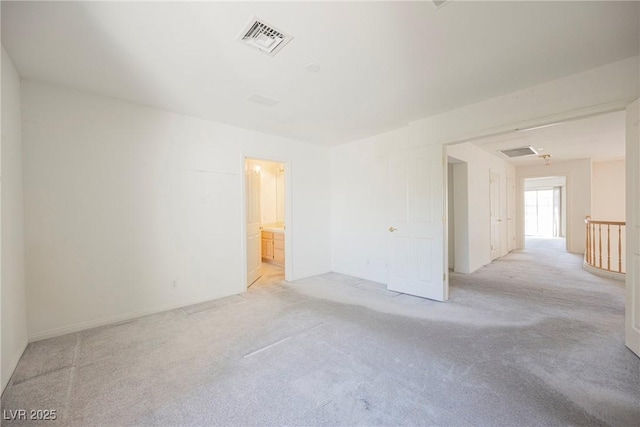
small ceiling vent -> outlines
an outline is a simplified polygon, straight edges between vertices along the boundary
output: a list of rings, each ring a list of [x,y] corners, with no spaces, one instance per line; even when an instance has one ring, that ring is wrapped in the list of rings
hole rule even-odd
[[[247,101],[253,102],[267,107],[271,107],[279,103],[279,101],[256,93],[252,93],[247,99]]]
[[[266,54],[273,56],[284,47],[287,43],[294,38],[290,35],[285,33],[268,24],[263,20],[254,16],[243,30],[238,38],[241,42]]]
[[[500,150],[500,152],[510,158],[526,156],[531,155],[537,155],[538,153],[533,147],[529,146],[525,147],[515,148],[514,149]]]
[[[432,0],[433,4],[438,8],[449,2],[451,0]]]

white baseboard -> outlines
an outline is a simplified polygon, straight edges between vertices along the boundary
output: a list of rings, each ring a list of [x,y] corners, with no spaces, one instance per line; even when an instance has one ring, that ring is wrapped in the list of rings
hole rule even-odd
[[[170,304],[136,311],[98,319],[80,323],[36,333],[28,337],[28,342],[33,342],[56,337],[102,326],[115,324],[150,315],[196,304],[237,294],[224,295],[215,297],[210,296],[189,301],[185,301],[178,303]]]

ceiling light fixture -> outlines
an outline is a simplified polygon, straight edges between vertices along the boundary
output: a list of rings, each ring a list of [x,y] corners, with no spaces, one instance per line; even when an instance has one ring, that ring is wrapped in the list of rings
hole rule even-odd
[[[553,156],[549,154],[543,154],[538,156],[539,158],[543,159],[545,167],[550,165],[550,158]]]

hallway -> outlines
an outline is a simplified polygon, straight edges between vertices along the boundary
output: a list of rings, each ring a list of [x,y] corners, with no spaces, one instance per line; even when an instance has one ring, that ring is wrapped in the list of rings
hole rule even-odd
[[[515,251],[470,275],[452,274],[452,300],[458,303],[469,302],[473,298],[475,307],[483,306],[489,311],[501,311],[530,325],[505,334],[502,345],[504,358],[518,365],[522,375],[544,384],[546,397],[536,396],[543,400],[552,396],[583,409],[608,425],[636,425],[640,420],[640,360],[624,345],[624,282],[595,276],[582,269],[582,256],[566,252],[564,239],[527,238],[525,250]]]

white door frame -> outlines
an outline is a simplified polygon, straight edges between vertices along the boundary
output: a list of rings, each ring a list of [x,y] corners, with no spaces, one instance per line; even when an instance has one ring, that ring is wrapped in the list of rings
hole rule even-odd
[[[242,282],[239,287],[239,292],[245,292],[248,287],[247,281],[248,277],[247,264],[247,235],[246,212],[246,181],[244,169],[246,160],[259,160],[284,164],[285,170],[285,189],[284,193],[285,213],[285,281],[292,281],[294,268],[293,263],[293,237],[294,228],[292,218],[292,192],[293,170],[291,160],[271,157],[253,153],[242,153],[241,155],[239,168],[241,200],[240,201],[240,212],[241,234],[240,260],[241,274]]]
[[[262,211],[261,200],[261,171],[254,161],[247,159],[245,162],[245,184],[246,206],[249,211],[245,212],[247,227],[247,286],[251,285],[261,277],[262,270],[261,237],[261,215]],[[257,255],[256,264],[252,263]],[[250,247],[252,242],[254,247]],[[256,237],[251,240],[250,237]]]
[[[523,129],[528,127],[541,126],[564,121],[576,120],[596,115],[617,111],[625,111],[630,104],[637,101],[637,97],[624,100],[621,100],[593,106],[583,109],[574,110],[550,115],[543,118],[528,120],[501,126],[492,130],[477,131],[458,139],[453,140],[443,143],[443,146],[452,145],[459,143],[472,141],[476,139],[508,133],[518,129]],[[524,205],[524,179],[530,176],[525,176],[517,180],[517,195],[518,203],[516,207],[520,204]],[[571,177],[569,173],[559,173],[553,172],[553,176],[566,176],[566,190],[569,192]],[[626,201],[628,212],[631,208],[631,202],[640,203],[640,201],[630,199],[628,191]],[[448,255],[448,236],[444,237],[443,253]],[[446,210],[447,202],[447,194],[446,187],[443,196],[443,202]],[[571,207],[567,197],[567,209],[566,214],[568,219]],[[522,225],[521,230],[522,236],[518,232],[518,238],[522,237],[523,242],[524,240],[524,228]],[[631,292],[627,292],[625,300],[625,304],[631,304],[626,300],[631,297]],[[566,231],[566,238],[568,243],[570,230],[567,224]],[[444,256],[445,264],[448,264],[448,257]],[[626,183],[627,192],[631,187]],[[447,227],[444,227],[444,232],[448,234]],[[445,271],[448,271],[448,265],[445,265]],[[517,215],[519,221],[521,215]],[[522,215],[522,221],[524,221],[524,216]],[[519,243],[516,247],[520,248]],[[629,217],[626,222],[629,223]],[[628,268],[631,268],[628,262]],[[640,292],[639,288],[636,292]]]
[[[507,243],[506,252],[508,253],[517,248],[517,235],[516,237],[517,229],[517,199],[516,195],[517,190],[516,177],[507,175],[505,185],[506,190],[505,194],[506,204],[506,225]],[[562,207],[564,214],[565,207],[563,203]],[[566,189],[566,182],[565,187]]]
[[[470,273],[469,260],[470,253],[469,234],[468,173],[468,162],[447,154],[447,166],[453,166],[453,184],[449,182],[447,173],[446,188],[447,198],[449,195],[449,186],[453,186],[451,194],[454,200],[454,206],[453,227],[455,227],[454,238],[454,272],[466,274]],[[447,244],[447,253],[448,255],[449,234],[449,223],[445,230],[446,235],[444,239]],[[448,281],[450,267],[447,256],[447,261],[445,267]],[[450,220],[447,202],[446,209],[446,214],[447,222],[451,221]]]
[[[499,172],[489,168],[490,198],[490,241],[491,245],[490,250],[490,259],[493,261],[503,255],[502,240],[502,196],[501,192],[502,180],[502,174]],[[497,229],[497,241],[494,232]],[[497,182],[493,180],[497,175]],[[493,247],[494,243],[497,247]]]
[[[640,120],[640,100],[637,100],[627,108],[625,124],[626,132],[626,173],[625,177],[626,189],[626,259],[627,271],[625,279],[625,345],[640,358],[640,202],[638,195],[640,184],[640,175],[638,168],[640,161],[640,132],[638,128]]]

